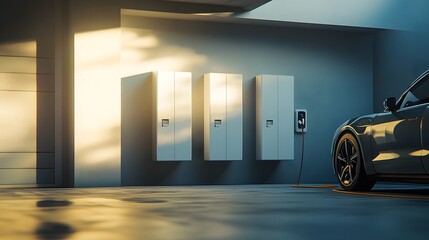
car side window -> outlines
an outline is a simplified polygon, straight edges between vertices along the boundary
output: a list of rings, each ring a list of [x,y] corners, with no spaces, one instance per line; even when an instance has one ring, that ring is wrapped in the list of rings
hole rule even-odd
[[[429,75],[428,75],[418,83],[410,89],[405,96],[401,104],[401,108],[403,108],[417,105],[427,103],[429,103]]]

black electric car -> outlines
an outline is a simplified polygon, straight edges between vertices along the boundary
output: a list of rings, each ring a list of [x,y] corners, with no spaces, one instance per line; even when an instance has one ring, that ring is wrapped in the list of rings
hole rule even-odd
[[[376,181],[418,182],[429,183],[429,69],[415,80],[399,99],[391,96],[384,101],[385,112],[358,117],[348,120],[337,129],[334,136],[332,150],[332,157],[334,170],[342,188],[351,191],[368,191],[372,189]]]

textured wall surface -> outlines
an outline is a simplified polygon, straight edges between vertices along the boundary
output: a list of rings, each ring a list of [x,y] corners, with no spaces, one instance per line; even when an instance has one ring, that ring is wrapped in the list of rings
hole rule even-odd
[[[372,112],[373,58],[372,35],[367,33],[305,29],[239,24],[160,19],[141,17],[122,16],[122,41],[121,64],[122,86],[122,151],[121,168],[123,185],[237,184],[256,183],[291,183],[296,181],[301,153],[301,135],[295,135],[295,159],[290,161],[255,161],[255,76],[259,74],[270,74],[291,75],[295,77],[295,108],[303,108],[308,110],[308,132],[305,136],[306,145],[303,178],[304,182],[327,182],[334,181],[330,159],[330,145],[335,128],[347,119],[355,116]],[[152,97],[150,75],[144,74],[156,70],[191,71],[193,76],[193,160],[189,162],[153,162],[151,155],[151,106]],[[243,160],[234,162],[208,162],[203,160],[203,75],[209,72],[243,73]]]

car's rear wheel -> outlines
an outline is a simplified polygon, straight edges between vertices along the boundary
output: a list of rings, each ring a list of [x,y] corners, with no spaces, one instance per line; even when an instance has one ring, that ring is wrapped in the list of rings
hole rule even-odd
[[[341,186],[344,190],[353,191],[368,191],[372,189],[375,184],[374,180],[370,179],[366,173],[363,165],[361,152],[357,141],[355,137],[350,133],[346,133],[341,137],[336,146],[334,164],[336,175],[339,181]]]

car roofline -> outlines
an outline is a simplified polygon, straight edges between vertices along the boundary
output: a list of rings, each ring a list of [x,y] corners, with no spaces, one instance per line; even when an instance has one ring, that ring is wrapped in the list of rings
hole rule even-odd
[[[429,69],[427,69],[427,70],[417,77],[410,85],[401,95],[399,99],[397,100],[396,105],[397,105],[402,102],[403,99],[406,94],[407,93],[422,79],[428,75],[429,75]]]

